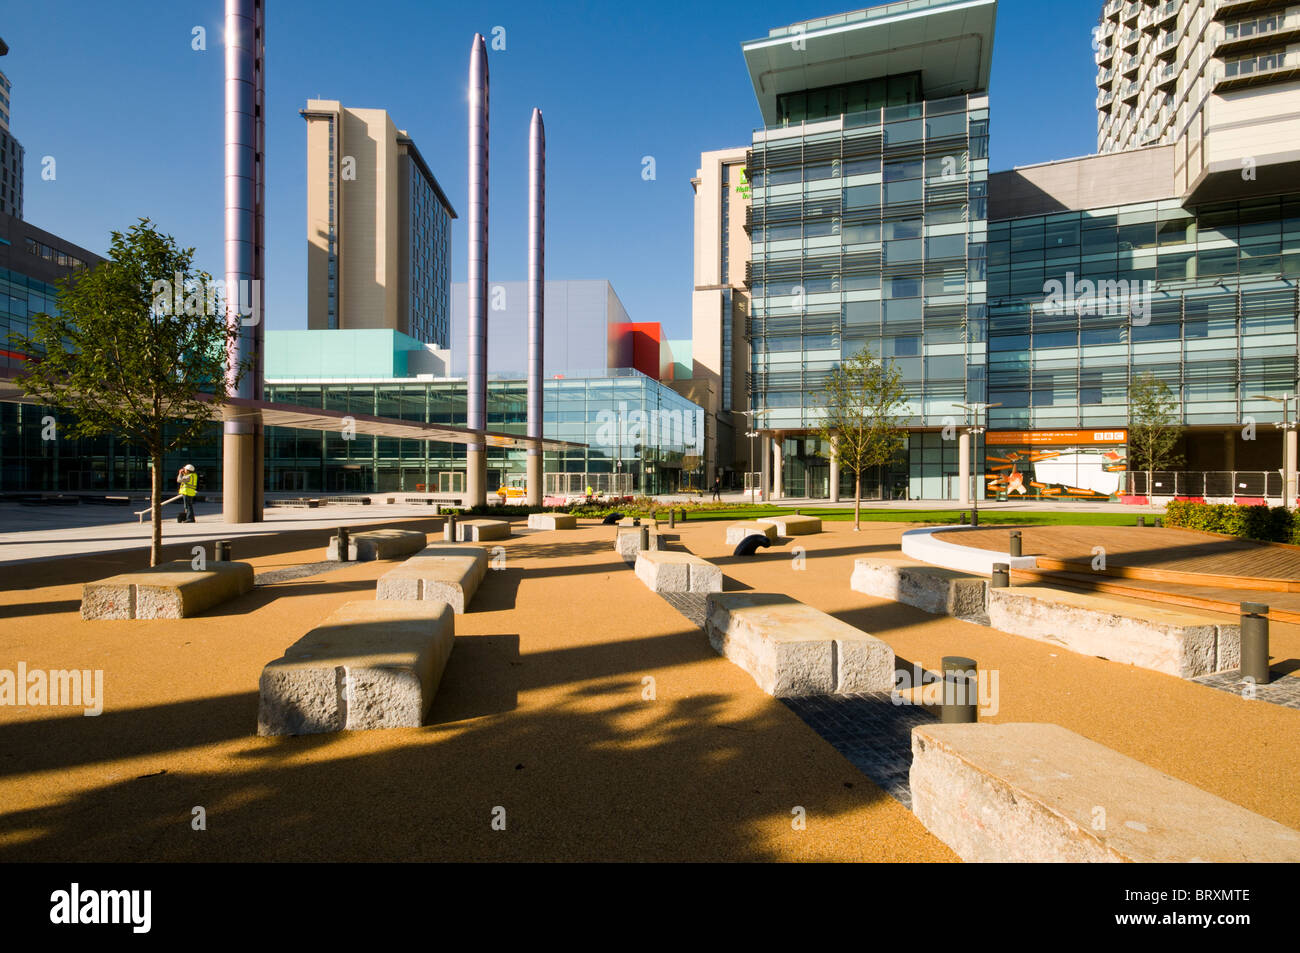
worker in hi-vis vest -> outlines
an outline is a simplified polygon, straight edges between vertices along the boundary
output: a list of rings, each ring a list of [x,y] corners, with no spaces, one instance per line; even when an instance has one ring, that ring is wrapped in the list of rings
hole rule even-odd
[[[194,498],[197,492],[198,480],[196,469],[192,464],[186,464],[177,475],[177,480],[184,507],[184,513],[178,518],[178,522],[196,522],[194,514],[193,504]]]

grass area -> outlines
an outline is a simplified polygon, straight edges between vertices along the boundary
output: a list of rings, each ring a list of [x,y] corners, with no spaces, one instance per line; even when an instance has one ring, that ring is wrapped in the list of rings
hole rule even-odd
[[[1031,525],[1136,526],[1136,514],[1063,510],[1027,511],[998,511],[980,510],[980,525]],[[864,509],[860,510],[862,522],[896,522],[938,525],[957,524],[963,511],[969,514],[969,510]],[[688,508],[688,521],[711,520],[746,520],[769,516],[790,515],[795,511],[786,507],[745,504],[714,509]],[[832,508],[802,507],[798,510],[805,515],[816,516],[825,521],[853,521],[853,508]],[[645,516],[650,514],[627,508],[622,512],[630,516]],[[667,507],[657,510],[660,518],[667,518]]]

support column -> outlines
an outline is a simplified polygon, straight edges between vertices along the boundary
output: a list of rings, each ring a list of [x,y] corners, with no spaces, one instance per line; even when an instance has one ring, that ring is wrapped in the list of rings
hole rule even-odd
[[[768,434],[764,433],[759,436],[759,452],[761,472],[760,477],[760,500],[765,503],[771,499],[771,439]]]
[[[1223,452],[1223,466],[1225,470],[1231,471],[1235,470],[1235,459],[1236,431],[1231,429],[1224,433]]]
[[[540,109],[535,108],[531,117],[529,139],[528,335],[527,430],[531,442],[527,451],[527,504],[540,507],[543,498],[544,458],[542,446],[543,423],[544,283],[545,228],[545,131]]]
[[[484,432],[486,425],[487,375],[487,351],[486,312],[488,291],[489,119],[489,81],[486,48],[483,36],[476,33],[472,45],[469,77],[468,246],[467,270],[468,336],[467,361],[467,429]],[[486,446],[476,442],[467,446],[466,498],[470,506],[486,503]]]
[[[832,440],[829,470],[829,499],[831,503],[838,503],[840,499],[840,467],[838,449],[838,436]]]
[[[958,501],[960,506],[970,506],[971,466],[971,435],[964,431],[959,436],[959,482]]]
[[[1284,505],[1289,507],[1296,505],[1297,473],[1297,433],[1295,428],[1285,430],[1285,452]]]
[[[783,480],[783,438],[774,436],[772,440],[773,454],[773,499],[784,499]]]

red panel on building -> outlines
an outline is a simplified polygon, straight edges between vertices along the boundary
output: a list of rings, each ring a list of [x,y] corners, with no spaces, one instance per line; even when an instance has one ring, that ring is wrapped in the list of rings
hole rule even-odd
[[[661,379],[662,355],[665,344],[661,325],[657,322],[631,322],[628,326],[632,342],[632,367],[655,380]]]

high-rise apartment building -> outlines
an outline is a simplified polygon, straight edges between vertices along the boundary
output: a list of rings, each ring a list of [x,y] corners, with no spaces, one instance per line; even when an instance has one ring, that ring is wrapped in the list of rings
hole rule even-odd
[[[867,346],[900,369],[907,393],[910,437],[906,460],[864,479],[865,495],[955,496],[957,442],[940,440],[941,430],[962,414],[953,404],[986,399],[986,278],[988,90],[996,0],[907,0],[772,30],[767,37],[742,47],[765,126],[754,133],[747,161],[751,191],[752,362],[749,403],[764,439],[763,468],[774,495],[830,496],[833,465],[817,436],[826,376],[841,361]],[[846,470],[838,478],[851,493],[851,477]]]
[[[444,348],[450,343],[450,223],[457,215],[411,138],[395,126],[386,110],[344,108],[338,101],[310,100],[301,113],[308,123],[307,142],[308,326],[312,329],[388,328]]]
[[[699,170],[691,181],[694,192],[694,288],[692,298],[692,361],[690,378],[672,382],[675,388],[705,408],[705,483],[717,478],[728,488],[743,485],[743,474],[750,472],[747,411],[750,353],[748,340],[749,294],[746,282],[751,251],[748,225],[750,186],[746,176],[747,148],[738,148],[701,153]]]
[[[0,70],[0,214],[9,215],[19,219],[23,218],[23,174],[24,152],[23,147],[10,131],[11,84],[4,72]],[[8,54],[8,45],[0,38],[0,57]]]
[[[1173,144],[1176,185],[1180,193],[1212,197],[1217,190],[1216,178],[1253,180],[1295,177],[1300,168],[1300,136],[1296,117],[1300,115],[1300,3],[1290,0],[1109,0],[1103,7],[1093,43],[1098,67],[1098,152],[1105,153],[1152,145]]]

